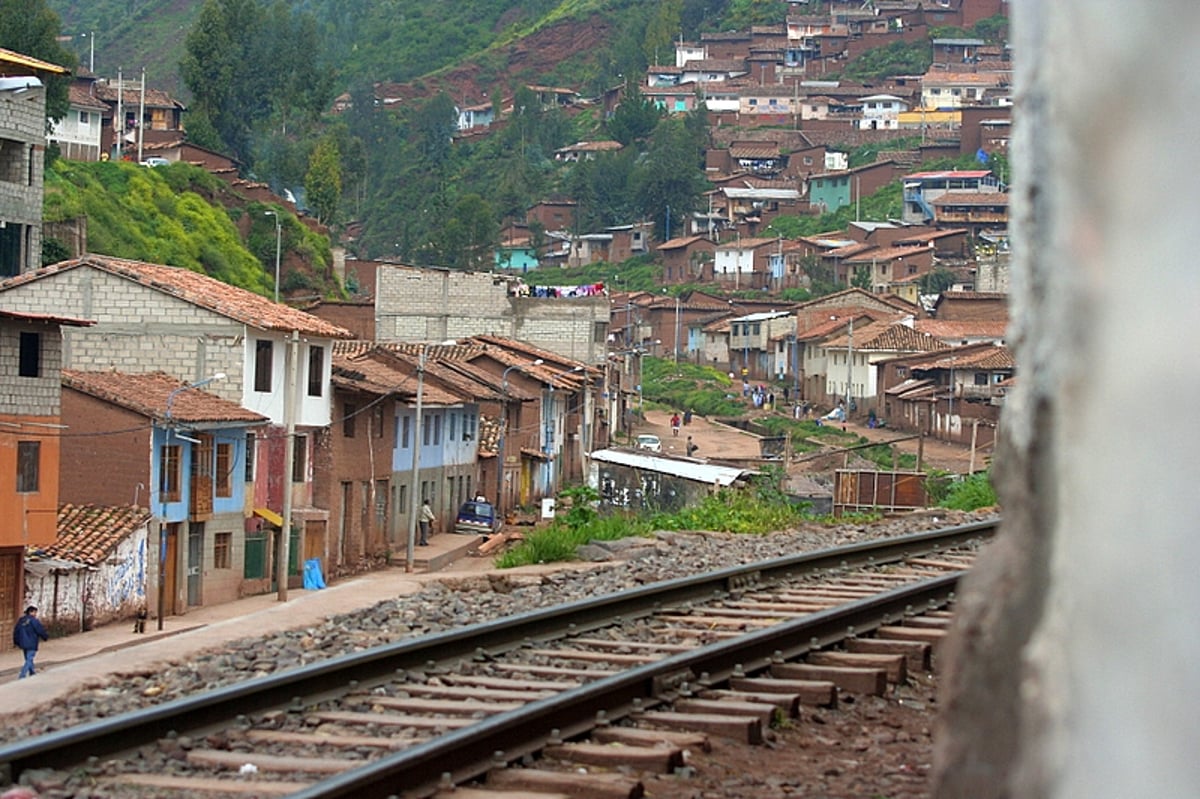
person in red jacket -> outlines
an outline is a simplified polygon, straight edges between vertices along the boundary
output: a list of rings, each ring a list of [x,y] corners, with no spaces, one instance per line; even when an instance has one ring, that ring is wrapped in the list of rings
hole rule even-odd
[[[39,646],[39,641],[48,641],[48,633],[37,617],[37,607],[30,606],[25,609],[25,615],[18,620],[13,631],[13,644],[24,652],[25,662],[19,674],[19,679],[35,674],[34,660]]]

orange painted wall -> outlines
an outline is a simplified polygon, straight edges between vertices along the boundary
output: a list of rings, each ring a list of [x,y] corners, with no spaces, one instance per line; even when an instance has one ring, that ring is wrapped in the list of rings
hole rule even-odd
[[[60,442],[57,431],[38,426],[59,423],[59,417],[8,415],[0,415],[0,547],[50,544],[56,540],[56,520],[59,490]],[[39,491],[35,493],[16,493],[17,442],[33,440],[40,441]],[[6,423],[24,423],[34,423],[15,428]]]

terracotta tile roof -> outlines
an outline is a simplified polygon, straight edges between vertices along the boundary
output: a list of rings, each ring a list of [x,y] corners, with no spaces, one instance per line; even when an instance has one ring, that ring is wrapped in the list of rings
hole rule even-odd
[[[69,101],[70,105],[100,112],[107,111],[109,106],[91,95],[86,86],[81,85],[77,83],[72,83],[69,88]]]
[[[178,298],[258,329],[288,332],[295,331],[312,336],[326,338],[353,338],[349,331],[314,316],[200,273],[181,268],[86,253],[83,257],[65,261],[0,281],[0,291],[73,269],[87,267],[98,269]]]
[[[968,301],[984,301],[1007,300],[1008,294],[1001,292],[958,291],[957,291],[948,291],[940,293],[938,302],[959,300]]]
[[[820,254],[822,258],[849,258],[869,251],[880,249],[878,245],[862,243],[857,243],[826,250]]]
[[[268,418],[198,388],[187,388],[188,383],[161,372],[137,374],[110,371],[92,372],[62,369],[62,385],[145,416],[159,422],[166,421],[167,403],[171,399],[171,419],[176,422],[196,425],[226,423],[255,425],[267,422]]]
[[[691,236],[670,239],[657,246],[656,249],[661,250],[668,250],[684,248],[693,243],[705,240],[704,235],[695,235]]]
[[[418,387],[418,380],[415,365],[402,356],[377,348],[351,356],[336,352],[332,356],[331,379],[336,387],[386,396],[390,395],[407,400],[415,400]],[[427,379],[421,387],[423,404],[434,405],[456,405],[471,397],[465,397],[441,387]]]
[[[781,157],[779,146],[773,142],[735,142],[729,146],[730,156],[734,158],[749,158],[772,159]]]
[[[948,345],[929,335],[919,332],[904,324],[889,322],[873,322],[864,328],[855,330],[853,345],[855,351],[898,352],[934,352],[951,349]],[[823,346],[830,349],[846,348],[849,343],[849,335],[844,335],[824,343]]]
[[[921,254],[928,253],[929,249],[928,245],[919,245],[904,247],[899,246],[891,247],[877,247],[873,249],[845,259],[846,264],[868,264],[874,261],[890,261]]]
[[[90,320],[71,317],[67,317],[41,313],[23,312],[0,309],[0,318],[9,319],[16,321],[33,322],[43,322],[82,327],[95,325],[94,320]]]
[[[974,345],[963,347],[946,349],[927,360],[908,363],[911,369],[929,370],[940,369],[945,370],[974,368],[1003,370],[1015,368],[1015,360],[1007,347],[999,345]]]
[[[117,86],[112,83],[97,80],[93,85],[93,93],[96,98],[107,102],[116,103],[119,95],[127,108],[137,108],[142,101],[142,93],[139,86],[128,83],[123,84],[119,93]],[[167,92],[158,89],[146,88],[144,96],[145,107],[168,107],[182,109],[186,108],[183,104],[170,96]]]
[[[1003,338],[1006,334],[1008,322],[987,320],[977,321],[958,321],[931,319],[920,319],[915,322],[915,328],[919,331],[941,339],[958,339],[976,337]]]
[[[968,229],[960,228],[937,230],[928,231],[907,236],[902,239],[897,239],[894,243],[899,246],[908,243],[923,243],[949,237],[963,235],[969,233]]]
[[[135,506],[65,505],[59,508],[57,516],[57,538],[54,544],[43,547],[29,548],[31,559],[50,557],[82,563],[91,566],[98,566],[109,556],[118,544],[140,528],[148,524],[153,517],[149,510]]]
[[[485,352],[502,361],[508,358],[507,365],[526,363],[540,358],[546,363],[536,367],[531,366],[530,374],[546,382],[552,382],[556,387],[570,385],[579,380],[582,373],[563,376],[562,373],[577,366],[583,366],[585,372],[593,377],[603,374],[600,369],[518,340],[490,335],[477,335],[467,341],[486,344]],[[656,295],[649,295],[651,299],[656,299]]]

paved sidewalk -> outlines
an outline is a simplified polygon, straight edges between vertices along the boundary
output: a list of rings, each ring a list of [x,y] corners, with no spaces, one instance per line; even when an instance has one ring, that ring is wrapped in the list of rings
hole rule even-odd
[[[491,571],[491,558],[465,556],[465,548],[474,538],[445,532],[431,537],[430,546],[415,550],[420,560],[412,573],[407,573],[403,565],[342,580],[322,590],[289,589],[287,602],[280,602],[274,593],[192,610],[185,615],[164,618],[161,632],[155,618],[148,619],[145,634],[132,633],[132,619],[42,643],[36,662],[37,674],[24,680],[17,680],[24,654],[13,650],[0,652],[0,715],[27,711],[102,679],[121,672],[142,670],[161,662],[176,659],[240,638],[318,624],[327,617],[369,607],[386,599],[414,594],[426,583],[454,575]],[[428,571],[423,564],[453,563],[443,571]]]

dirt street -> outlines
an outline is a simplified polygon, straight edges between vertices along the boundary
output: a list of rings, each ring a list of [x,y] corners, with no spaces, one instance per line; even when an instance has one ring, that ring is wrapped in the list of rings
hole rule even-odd
[[[696,447],[695,458],[754,458],[759,456],[759,440],[752,434],[694,416],[690,425],[680,427],[679,437],[673,437],[670,425],[671,411],[646,410],[645,422],[637,427],[636,434],[651,433],[660,436],[664,453],[684,456],[687,437],[691,436]],[[916,454],[919,446],[923,448],[923,461],[926,466],[961,474],[968,473],[972,464],[970,448],[926,438],[922,444],[908,433],[889,429],[873,429],[850,421],[844,428],[873,442],[887,442],[900,439],[895,445],[900,452]],[[986,468],[992,455],[991,447],[985,450],[977,450],[974,456],[974,469],[978,471]]]

